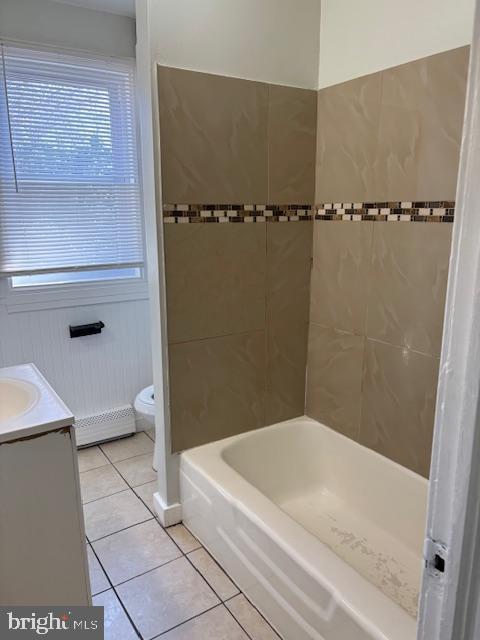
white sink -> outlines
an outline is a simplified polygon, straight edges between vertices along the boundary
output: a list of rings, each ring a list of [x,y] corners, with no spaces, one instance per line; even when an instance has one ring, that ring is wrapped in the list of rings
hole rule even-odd
[[[18,379],[12,378],[0,378],[0,422],[14,418],[18,418],[33,408],[38,401],[39,397],[39,391],[32,383]]]
[[[69,426],[73,424],[74,419],[71,413],[38,370],[33,364],[26,364],[0,369],[0,443],[21,438],[33,436],[40,433]]]

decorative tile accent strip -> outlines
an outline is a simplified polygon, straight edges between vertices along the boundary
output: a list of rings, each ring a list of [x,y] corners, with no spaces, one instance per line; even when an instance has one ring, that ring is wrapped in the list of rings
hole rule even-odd
[[[182,204],[163,204],[163,219],[165,223],[243,223],[266,222],[282,222],[312,220],[314,215],[313,205],[270,205],[260,204],[252,205],[248,204],[228,205],[214,204],[210,205]]]
[[[455,206],[455,201],[436,201],[404,202],[396,201],[394,202],[348,203],[327,203],[316,205],[315,210],[315,220],[325,221],[330,220],[359,221],[394,221],[417,222],[453,222]]]
[[[453,222],[455,206],[454,201],[438,201],[404,202],[397,201],[393,202],[347,203],[324,203],[313,206],[294,204],[287,205],[249,204],[229,205],[213,204],[209,205],[187,204],[163,204],[163,219],[165,223],[239,223],[286,222],[315,220],[324,221],[394,221],[417,222]]]

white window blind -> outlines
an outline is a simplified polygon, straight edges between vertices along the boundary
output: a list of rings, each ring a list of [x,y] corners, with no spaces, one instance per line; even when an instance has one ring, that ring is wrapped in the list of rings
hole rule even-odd
[[[143,262],[143,239],[138,174],[134,104],[134,66],[127,61],[90,59],[62,53],[40,50],[32,50],[4,44],[0,83],[0,272],[19,275],[83,269],[103,269],[119,266],[140,266]]]

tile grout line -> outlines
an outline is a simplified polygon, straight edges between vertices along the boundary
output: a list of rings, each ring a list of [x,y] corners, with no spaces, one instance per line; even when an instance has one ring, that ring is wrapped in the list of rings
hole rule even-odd
[[[196,571],[203,580],[205,583],[211,590],[217,598],[218,598],[219,602],[223,604],[224,601],[219,595],[214,588],[208,581],[207,579],[201,572],[193,563],[188,556],[189,555],[185,555],[186,558],[191,567]],[[226,572],[225,575],[227,575]]]
[[[120,605],[131,624],[133,629],[139,638],[143,640],[143,637],[134,623],[123,602],[112,583],[111,579],[92,545],[90,545],[92,550],[110,585],[112,590]],[[92,596],[92,603],[94,598],[96,596]],[[111,589],[109,589],[101,593],[104,593]]]
[[[170,527],[165,528],[163,527],[162,527],[163,529],[167,534],[171,540],[177,547],[182,554],[182,555],[186,557],[187,553],[185,553],[178,543],[175,540],[169,532],[168,530]],[[175,526],[179,526],[177,525],[172,525],[172,527]],[[183,525],[181,526],[185,526],[181,523],[178,523]],[[161,524],[160,524],[159,522],[160,526],[162,526]],[[201,548],[203,547],[198,547]]]
[[[247,631],[228,608],[224,603],[242,594],[246,598],[244,593],[223,568],[208,551],[203,545],[199,549],[203,549],[232,583],[238,591],[238,593],[226,599],[222,599],[213,586],[209,583],[207,579],[193,563],[189,557],[189,554],[198,550],[193,550],[187,554],[185,556],[189,562],[200,575],[216,596],[220,600],[220,604],[224,606],[227,611],[244,632],[250,640],[254,640]],[[258,610],[256,611],[260,614],[263,620],[264,619]]]
[[[131,487],[127,486],[127,487],[115,492],[107,494],[98,498],[93,499],[86,502],[82,502],[82,507],[92,503],[97,502],[105,498],[109,498],[110,497],[129,490]]]
[[[152,514],[153,518],[157,520],[160,527],[165,530],[159,521],[157,516],[153,509],[151,509],[149,505],[136,493],[135,488],[143,486],[158,479],[158,472],[155,472],[156,476],[155,480],[149,481],[136,486],[136,487],[131,486],[127,479],[126,479],[117,468],[117,471],[127,484],[134,494],[142,503],[151,514]]]
[[[100,537],[93,540],[89,538],[88,539],[91,545],[94,543],[104,539],[121,532],[132,528],[140,524],[143,524],[144,522],[148,522],[156,519],[153,517],[151,517],[144,520],[142,520],[133,524],[110,533]]]
[[[255,328],[248,330],[229,333],[219,335],[215,335],[199,338],[189,338],[186,340],[182,340],[173,342],[169,342],[169,346],[173,346],[187,344],[194,342],[202,342],[210,340],[219,339],[236,336],[246,335],[254,333],[260,333],[265,332],[265,328],[263,327],[261,328]]]
[[[85,451],[91,448],[98,447],[102,452],[106,459],[106,463],[93,468],[78,472],[81,474],[87,473],[91,471],[94,471],[100,468],[111,465],[115,467],[115,464],[138,457],[151,453],[153,457],[153,450],[127,457],[117,461],[113,462],[103,451],[100,444],[90,446],[79,449],[77,446],[77,454],[81,452],[81,451]],[[145,434],[154,445],[155,441],[146,434]],[[116,442],[114,441],[108,441],[111,442]]]
[[[361,443],[362,433],[362,425],[365,407],[364,405],[365,393],[365,383],[367,359],[367,339],[369,320],[370,298],[372,290],[372,275],[374,271],[374,252],[376,232],[376,227],[372,225],[369,247],[369,254],[366,289],[365,302],[365,308],[363,322],[363,337],[361,370],[359,408],[358,425],[356,437],[357,442]],[[383,94],[383,78],[382,80],[382,96]]]
[[[133,488],[133,490],[134,492],[141,501],[152,515],[157,521],[158,519],[158,517],[152,508],[148,505],[146,501],[137,494]],[[164,528],[159,521],[159,525],[164,529]],[[142,486],[144,485],[140,485],[138,486]],[[147,484],[149,483],[144,483]]]
[[[146,507],[152,514],[153,512],[140,497],[136,492],[135,489],[136,488],[143,486],[158,479],[158,473],[154,470],[152,464],[152,469],[155,474],[154,480],[149,480],[145,482],[138,485],[133,486],[125,476],[121,472],[111,460],[110,463],[115,469],[120,476],[126,483],[136,496]],[[153,451],[149,451],[149,452],[130,457],[123,460],[117,461],[117,463],[123,462],[127,460],[131,460],[134,458],[148,455],[152,455],[152,460],[154,455]]]
[[[185,554],[187,558],[194,568],[201,573],[194,564],[188,556],[200,550],[204,550],[205,552],[215,565],[221,570],[234,586],[237,589],[238,593],[225,599],[221,598],[219,594],[215,590],[213,586],[208,582],[207,578],[204,577],[205,580],[209,585],[220,600],[224,602],[238,595],[242,592],[240,588],[236,583],[208,550],[207,548],[202,545],[199,549],[193,550]]]
[[[223,605],[229,614],[244,632],[249,640],[254,640],[252,637],[240,622],[234,615],[232,611],[226,606],[225,602],[226,602],[238,596],[239,595],[243,595],[243,592],[240,592],[240,593],[224,602],[223,601]]]
[[[149,569],[127,579],[122,581],[115,585],[111,584],[115,589],[128,583],[135,579],[146,575],[151,572],[168,565],[182,558],[182,556],[178,556]]]
[[[155,443],[155,439],[152,437],[150,435],[147,431],[143,430],[145,431],[143,431],[152,442]],[[155,427],[153,427],[153,430],[155,430]]]
[[[224,605],[220,601],[218,604],[214,605],[206,610],[187,619],[175,625],[174,626],[163,631],[159,634],[153,637],[149,640],[155,640],[159,638],[185,624],[192,621],[213,610]]]
[[[246,594],[242,591],[241,593],[245,598],[250,605],[256,610],[259,615],[266,623],[278,637],[281,640],[283,640],[279,633],[277,632],[267,619],[261,612],[254,603],[250,600]]]
[[[150,480],[146,482],[142,483],[138,485],[132,486],[127,479],[115,466],[111,461],[108,465],[104,465],[97,468],[102,468],[108,466],[112,466],[118,474],[126,484],[126,488],[114,492],[94,499],[87,502],[82,502],[82,506],[96,502],[103,499],[123,492],[128,490],[132,490],[136,496],[138,498],[142,501],[152,514],[153,513],[149,507],[145,503],[136,493],[135,489],[155,481],[156,480]],[[84,473],[95,470],[97,469],[91,469],[93,470],[86,471],[79,474],[80,476]]]
[[[128,456],[127,458],[123,458],[119,460],[113,461],[108,458],[107,454],[103,454],[107,457],[109,463],[113,465],[114,466],[119,463],[124,462],[127,460],[130,460],[136,457],[144,456],[150,454],[151,454],[153,459],[153,448],[151,451],[147,451],[143,453],[132,455],[134,456]],[[149,440],[153,443],[155,441]],[[106,465],[101,465],[104,466]]]

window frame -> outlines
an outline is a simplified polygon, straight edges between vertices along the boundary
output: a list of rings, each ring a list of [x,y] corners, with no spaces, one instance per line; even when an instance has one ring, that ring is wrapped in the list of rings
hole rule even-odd
[[[141,276],[115,279],[110,278],[66,283],[41,284],[29,286],[14,287],[12,283],[13,274],[0,274],[0,303],[5,304],[8,313],[24,311],[60,308],[68,306],[80,306],[106,303],[148,299],[148,284],[146,268],[146,244],[143,201],[142,169],[140,143],[140,129],[135,58],[96,55],[95,53],[53,46],[46,46],[18,40],[1,38],[3,44],[24,47],[33,50],[79,56],[96,61],[122,60],[132,64],[134,76],[134,135],[136,139],[136,153],[135,157],[137,166],[139,202],[142,233],[142,246],[143,264],[138,266]],[[66,269],[59,269],[51,273],[62,273]],[[121,264],[110,268],[122,268]],[[92,265],[92,270],[101,271]],[[88,268],[79,270],[88,271]]]
[[[148,299],[148,283],[145,267],[141,267],[141,274],[139,278],[109,279],[71,283],[61,283],[16,287],[12,286],[12,276],[0,277],[0,299],[6,306],[8,312],[45,310],[70,306],[87,306],[104,303]]]

